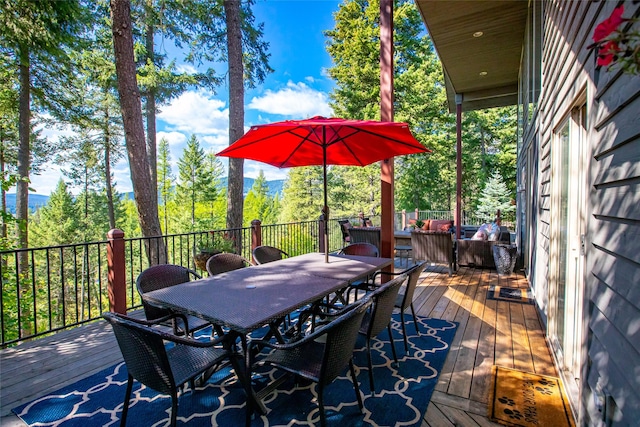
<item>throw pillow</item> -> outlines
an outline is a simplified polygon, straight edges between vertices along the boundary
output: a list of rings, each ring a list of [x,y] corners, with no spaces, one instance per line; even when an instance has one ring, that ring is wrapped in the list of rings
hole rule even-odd
[[[449,220],[431,220],[430,223],[429,229],[435,231],[446,231],[444,232],[450,231],[450,230],[453,226],[453,221]]]
[[[430,226],[431,220],[427,219],[428,220],[423,220],[423,223],[422,230],[424,230],[426,231],[430,229]]]
[[[484,229],[480,228],[472,237],[471,240],[487,240],[488,237],[486,232]]]

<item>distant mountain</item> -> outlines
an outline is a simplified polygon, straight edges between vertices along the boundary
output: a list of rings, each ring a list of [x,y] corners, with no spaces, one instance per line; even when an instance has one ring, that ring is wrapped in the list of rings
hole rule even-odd
[[[278,193],[282,197],[283,188],[285,180],[274,180],[270,181],[266,181],[269,189],[268,194],[273,197]],[[245,197],[253,185],[256,179],[245,177],[243,187],[243,193]],[[221,178],[221,184],[223,188],[227,188],[227,177]]]
[[[30,193],[28,201],[28,206],[30,210],[34,211],[41,207],[46,205],[49,199],[49,196],[42,195]],[[7,211],[15,215],[16,196],[15,194],[6,193],[6,197]]]
[[[34,211],[41,207],[46,205],[50,197],[43,195],[31,193],[29,195],[29,209]],[[285,180],[271,180],[273,181],[266,181],[269,188],[268,194],[273,197],[277,194],[282,195],[283,187]],[[15,214],[16,195],[13,193],[7,193],[6,196],[7,210],[13,214]],[[244,190],[243,194],[246,196],[248,192],[253,186],[255,179],[244,177]],[[124,198],[133,199],[133,192],[123,193]],[[225,177],[221,179],[221,186],[225,188],[227,187],[227,178]]]

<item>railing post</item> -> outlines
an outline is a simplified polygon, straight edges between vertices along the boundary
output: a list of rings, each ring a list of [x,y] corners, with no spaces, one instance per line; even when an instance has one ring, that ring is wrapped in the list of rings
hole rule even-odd
[[[401,226],[402,230],[406,230],[405,229],[407,225],[406,210],[404,209],[403,208],[402,213]]]
[[[417,221],[419,218],[419,210],[417,207],[415,210],[415,220]]]
[[[108,241],[107,248],[108,282],[109,308],[111,312],[126,314],[127,305],[126,302],[126,283],[125,279],[126,275],[125,262],[124,232],[119,229],[112,229],[107,234]]]
[[[325,231],[325,216],[321,215],[319,220],[318,223],[319,227],[318,230],[318,244],[320,254],[325,252],[324,229]]]
[[[253,219],[251,223],[252,232],[251,233],[251,249],[252,253],[255,248],[262,245],[261,221],[257,219]],[[252,256],[252,260],[254,264],[257,264],[255,260]]]

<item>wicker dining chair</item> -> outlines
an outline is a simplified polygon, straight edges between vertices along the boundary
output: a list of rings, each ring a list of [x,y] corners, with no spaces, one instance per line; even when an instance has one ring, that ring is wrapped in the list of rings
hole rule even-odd
[[[345,220],[338,220],[338,224],[339,224],[342,235],[343,243],[343,247],[350,243],[350,236],[349,231],[352,227],[351,221],[347,219]]]
[[[407,278],[407,275],[400,275],[392,280],[383,284],[368,295],[374,301],[371,308],[365,315],[359,331],[359,333],[366,336],[366,345],[367,351],[370,386],[371,393],[375,392],[371,351],[371,340],[376,337],[385,329],[387,329],[392,352],[396,365],[398,362],[391,326],[391,318],[400,287]]]
[[[276,261],[283,259],[283,257],[289,257],[289,255],[284,251],[276,247],[264,245],[255,247],[252,252],[253,258],[258,265]]]
[[[179,265],[167,264],[160,264],[149,267],[140,273],[136,280],[136,287],[141,297],[146,319],[149,321],[164,317],[172,313],[170,309],[154,305],[148,302],[145,298],[146,293],[152,291],[188,282],[193,278],[198,279],[202,278],[195,271]],[[202,319],[192,316],[187,316],[191,332],[201,329],[210,325],[210,323]],[[182,326],[172,318],[171,323],[175,334],[184,334],[184,325]]]
[[[379,257],[379,251],[377,247],[370,243],[361,242],[359,243],[353,243],[341,249],[338,254],[362,256]],[[351,290],[356,290],[356,300],[357,298],[357,286],[363,283],[369,283],[373,280],[373,276],[369,276],[363,280],[352,284],[345,294],[345,292],[338,293],[331,301],[335,301],[336,299],[344,303],[349,303],[349,294]]]
[[[250,264],[245,258],[240,255],[232,253],[220,253],[210,257],[207,261],[206,266],[207,271],[211,276],[249,266]]]
[[[381,285],[376,284],[377,276],[382,275],[395,276],[406,275],[407,279],[406,286],[399,291],[395,303],[395,308],[398,308],[400,312],[405,351],[408,351],[408,340],[406,330],[406,323],[404,313],[410,306],[417,335],[420,335],[417,318],[413,304],[413,298],[418,282],[420,274],[423,272],[427,265],[427,261],[422,261],[409,268],[399,272],[378,272],[374,274],[371,281],[352,285],[345,293],[348,299],[351,292],[359,292],[357,291],[372,292]]]
[[[369,243],[375,246],[380,251],[381,237],[381,232],[380,228],[376,227],[355,227],[349,230],[351,244],[358,243]]]
[[[256,350],[267,347],[276,349],[263,358],[252,363],[252,367],[267,365],[275,367],[284,371],[312,381],[318,384],[317,399],[320,417],[320,426],[326,426],[326,416],[324,408],[324,387],[329,384],[349,366],[350,373],[358,403],[361,413],[363,409],[363,402],[361,397],[353,363],[353,352],[357,338],[359,329],[366,311],[371,305],[371,299],[364,299],[346,308],[339,317],[298,341],[292,343],[280,344],[261,340],[251,341],[249,348],[249,354],[254,354]]]
[[[127,368],[128,379],[120,425],[125,427],[134,379],[157,392],[171,396],[171,426],[175,426],[178,408],[178,391],[184,383],[191,382],[192,388],[196,377],[228,360],[233,359],[235,366],[240,367],[241,357],[219,346],[226,337],[204,342],[167,333],[153,327],[153,325],[168,318],[160,318],[153,322],[139,320],[115,313],[107,312],[101,315],[111,324]],[[165,346],[165,340],[175,344],[168,350]],[[183,315],[173,314],[168,317],[183,317],[182,321],[187,322]]]
[[[351,243],[350,245],[346,246],[339,251],[338,254],[364,256],[379,257],[379,251],[377,247],[370,243],[366,243],[363,242],[359,243]]]

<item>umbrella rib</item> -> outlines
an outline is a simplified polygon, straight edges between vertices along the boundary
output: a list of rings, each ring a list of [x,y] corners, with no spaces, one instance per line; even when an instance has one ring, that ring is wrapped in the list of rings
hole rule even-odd
[[[382,137],[388,140],[407,146],[417,148],[416,144],[411,144],[407,142],[388,136],[364,129],[362,129],[354,128],[350,126],[344,126],[360,132],[367,133],[367,134],[379,137]],[[420,142],[419,141],[417,142],[421,145],[420,146],[424,148]]]
[[[231,146],[227,147],[228,152],[227,153],[235,151],[239,149],[244,149],[244,148],[271,138],[288,133],[288,130],[283,130],[273,135],[269,135],[241,144],[237,146]]]
[[[279,167],[283,167],[293,156],[300,147],[307,142],[314,144],[321,145],[313,141],[308,137],[313,133],[315,136],[315,132],[310,132],[308,132],[306,136],[297,135],[294,131],[300,129],[304,129],[304,127],[298,127],[293,129],[288,130],[287,133],[290,133],[294,135],[303,138],[290,153],[288,157],[282,162],[281,162]]]

